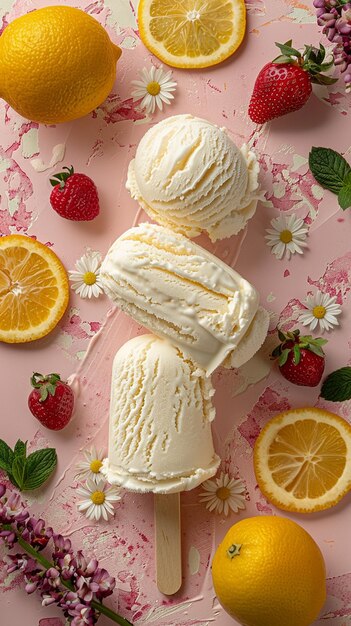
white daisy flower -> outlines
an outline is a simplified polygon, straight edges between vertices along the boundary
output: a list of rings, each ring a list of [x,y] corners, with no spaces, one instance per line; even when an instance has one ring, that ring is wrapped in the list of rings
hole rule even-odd
[[[89,478],[96,483],[103,478],[103,476],[100,471],[102,464],[102,460],[104,457],[103,451],[97,451],[95,447],[92,447],[90,451],[85,451],[84,454],[86,460],[78,463],[76,468],[78,472],[75,478],[80,480],[83,479],[85,480]]]
[[[102,479],[97,482],[90,479],[88,479],[85,487],[81,486],[77,489],[77,493],[85,498],[79,502],[77,506],[79,511],[84,511],[87,518],[91,520],[98,520],[102,517],[107,521],[109,515],[114,516],[114,510],[113,503],[122,499],[119,493],[119,488],[115,486],[110,486]]]
[[[172,76],[172,70],[164,72],[162,64],[158,69],[152,66],[150,70],[143,68],[140,73],[140,80],[133,80],[132,83],[136,88],[131,94],[134,101],[141,100],[140,107],[145,110],[147,114],[153,114],[157,106],[161,111],[163,108],[163,103],[170,104],[172,99],[174,99],[174,95],[171,93],[175,91],[177,83],[171,80]]]
[[[285,254],[288,260],[293,253],[303,254],[303,248],[307,246],[306,239],[308,233],[308,229],[303,220],[295,215],[291,215],[287,216],[283,215],[271,220],[271,224],[272,228],[266,229],[267,234],[265,237],[267,245],[271,247],[271,252],[275,255],[277,259],[282,259]]]
[[[316,295],[308,295],[304,303],[307,308],[308,309],[300,314],[299,321],[305,326],[309,326],[310,330],[312,331],[316,329],[319,324],[320,331],[328,331],[339,324],[337,317],[341,314],[342,310],[339,304],[336,303],[336,296],[329,296],[328,294],[317,291]]]
[[[231,478],[228,474],[221,472],[220,476],[214,480],[207,480],[202,485],[205,491],[199,495],[200,501],[205,502],[207,510],[217,513],[227,515],[231,510],[236,513],[241,509],[245,509],[245,493],[246,489],[243,480]]]
[[[99,252],[89,251],[74,263],[77,270],[69,271],[69,278],[72,283],[72,289],[83,298],[99,297],[103,290],[100,278],[101,255]]]

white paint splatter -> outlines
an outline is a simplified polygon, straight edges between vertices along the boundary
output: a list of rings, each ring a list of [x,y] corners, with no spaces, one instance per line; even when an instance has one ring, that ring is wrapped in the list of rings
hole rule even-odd
[[[198,550],[193,546],[191,546],[189,550],[188,557],[188,563],[190,574],[193,575],[197,574],[199,570],[200,566],[200,554]]]
[[[38,128],[32,128],[22,136],[21,145],[21,153],[24,158],[30,158],[39,153],[38,132]]]
[[[49,164],[45,164],[42,159],[39,158],[35,159],[31,159],[30,163],[35,171],[40,172],[46,171],[60,162],[63,161],[65,153],[65,144],[58,144],[53,147],[52,151],[52,155]]]

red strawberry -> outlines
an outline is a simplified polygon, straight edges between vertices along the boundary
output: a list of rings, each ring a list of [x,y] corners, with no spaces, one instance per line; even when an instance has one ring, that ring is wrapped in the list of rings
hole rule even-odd
[[[68,424],[72,416],[74,405],[74,395],[72,389],[65,383],[61,380],[59,375],[54,373],[44,376],[35,372],[31,378],[31,383],[34,388],[31,392],[28,398],[28,405],[31,412],[44,426],[52,430],[60,430]]]
[[[300,330],[285,333],[278,331],[279,338],[281,342],[272,353],[272,358],[278,358],[279,368],[282,375],[289,381],[297,385],[314,387],[318,385],[323,375],[325,364],[325,357],[322,346],[326,344],[327,340],[320,338],[315,339],[311,336],[300,336]]]
[[[93,220],[99,213],[99,200],[97,190],[93,181],[87,175],[80,173],[75,173],[73,166],[62,168],[68,171],[56,174],[50,181],[54,188],[51,193],[50,198],[50,202],[53,209],[61,216],[67,219],[78,221],[83,221]]]
[[[272,119],[302,108],[312,93],[312,83],[329,84],[336,82],[336,80],[320,73],[320,71],[327,70],[332,66],[333,62],[323,62],[325,58],[325,49],[321,44],[319,49],[306,45],[303,54],[291,47],[291,40],[283,44],[276,43],[282,54],[262,68],[256,80],[250,102],[248,114],[252,121],[262,124]]]

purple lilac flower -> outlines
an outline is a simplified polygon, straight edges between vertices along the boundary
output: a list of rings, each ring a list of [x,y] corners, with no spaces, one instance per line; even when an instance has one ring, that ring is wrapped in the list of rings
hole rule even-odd
[[[346,92],[351,92],[351,3],[344,0],[314,0],[313,4],[317,10],[316,12],[318,25],[323,26],[322,31],[326,36],[330,42],[334,43],[333,53],[335,65],[339,67],[341,73],[344,73],[344,80],[346,88]]]
[[[50,527],[46,528],[44,520],[31,517],[25,509],[18,495],[13,493],[7,498],[5,488],[1,483],[0,488],[0,539],[11,549],[17,541],[25,549],[24,541],[28,543],[37,553],[37,559],[24,553],[19,553],[8,555],[5,560],[7,572],[11,573],[17,570],[24,572],[25,589],[28,594],[38,591],[41,595],[43,607],[55,603],[62,609],[65,616],[70,622],[72,626],[95,626],[101,611],[104,607],[100,604],[101,600],[112,593],[116,583],[114,578],[104,569],[99,567],[97,559],[93,558],[89,560],[85,558],[81,551],[74,554],[70,540],[54,532]],[[43,550],[48,551],[49,540],[54,544],[51,550],[51,563],[39,553]],[[126,624],[130,622],[124,620]]]

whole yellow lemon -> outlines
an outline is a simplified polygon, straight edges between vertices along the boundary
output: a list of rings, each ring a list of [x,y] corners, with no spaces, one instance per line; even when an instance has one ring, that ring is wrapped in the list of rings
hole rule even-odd
[[[6,27],[0,38],[0,96],[4,99],[22,116],[33,121],[50,124],[68,121],[84,116],[104,101],[112,88],[116,73],[116,63],[121,53],[120,48],[112,43],[107,33],[98,21],[81,10],[67,6],[51,6],[33,11],[16,19]]]
[[[298,524],[286,518],[275,516],[258,516],[239,521],[228,532],[216,551],[212,565],[212,574],[215,591],[219,601],[227,612],[244,626],[309,626],[317,617],[325,601],[326,595],[326,576],[324,560],[319,548],[310,535]]]

